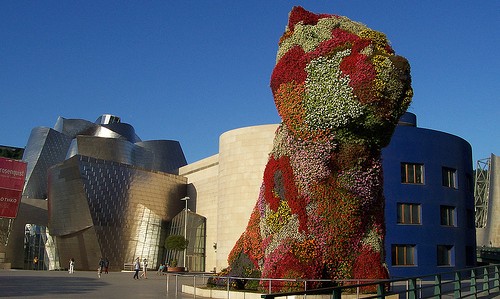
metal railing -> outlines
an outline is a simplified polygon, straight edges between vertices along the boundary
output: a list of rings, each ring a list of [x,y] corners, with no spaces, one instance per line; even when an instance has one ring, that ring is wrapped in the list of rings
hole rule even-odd
[[[224,284],[224,288],[219,288],[227,293],[227,298],[232,298],[231,292],[254,292],[258,289],[248,290],[236,290],[231,287],[237,281],[259,281],[255,284],[260,286],[260,291],[268,292],[259,296],[264,299],[285,298],[289,296],[302,296],[306,299],[308,295],[328,295],[333,299],[339,299],[346,295],[357,298],[379,298],[394,297],[411,299],[424,298],[441,298],[446,295],[455,298],[478,298],[490,296],[496,294],[500,295],[500,275],[499,271],[500,265],[497,264],[423,276],[382,280],[330,280],[320,279],[316,280],[294,279],[248,278],[225,276],[216,276],[212,274],[171,274],[167,276],[167,294],[178,293],[182,292],[182,286],[192,286],[193,298],[206,298],[197,294],[197,290],[201,293],[200,289],[206,289],[209,278],[216,278]],[[280,292],[272,293],[275,287],[284,283],[302,289],[294,292]],[[312,289],[313,285],[326,282],[334,284],[339,286],[317,289]],[[376,293],[362,294],[362,290],[367,288],[376,290]]]
[[[329,294],[334,299],[340,299],[345,294],[352,294],[354,288],[358,289],[364,287],[376,287],[378,293],[374,294],[368,294],[362,298],[385,298],[389,296],[396,295],[400,298],[416,299],[417,298],[441,298],[446,295],[452,296],[454,298],[475,298],[486,297],[497,293],[500,297],[500,288],[499,265],[485,266],[423,276],[397,279],[381,280],[374,283],[366,283],[355,285],[340,286],[318,290],[295,292],[265,294],[260,297],[268,299],[280,298],[293,295],[306,295]],[[392,286],[387,289],[387,285]]]

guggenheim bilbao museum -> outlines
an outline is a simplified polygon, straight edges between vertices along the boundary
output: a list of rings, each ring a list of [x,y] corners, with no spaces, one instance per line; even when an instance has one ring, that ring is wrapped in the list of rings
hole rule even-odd
[[[176,261],[191,271],[218,271],[226,267],[229,253],[245,228],[260,191],[263,173],[278,125],[273,124],[240,128],[223,133],[219,139],[219,153],[188,165],[179,142],[171,140],[142,141],[131,125],[124,123],[117,116],[103,115],[94,122],[78,119],[59,118],[53,128],[39,127],[32,129],[22,160],[27,163],[25,183],[17,216],[12,219],[0,218],[3,239],[0,250],[4,257],[3,268],[53,270],[67,268],[69,260],[74,258],[76,270],[94,270],[102,256],[109,259],[111,271],[120,271],[137,257],[147,258],[152,269],[162,263]],[[391,276],[416,275],[463,268],[475,264],[476,239],[474,221],[473,177],[471,147],[464,139],[446,133],[417,127],[415,114],[406,113],[400,120],[389,145],[382,152],[383,159],[386,230],[386,261]],[[164,245],[168,235],[185,235],[189,241],[185,257],[182,252],[165,249]],[[35,266],[32,261],[36,257],[39,261]]]

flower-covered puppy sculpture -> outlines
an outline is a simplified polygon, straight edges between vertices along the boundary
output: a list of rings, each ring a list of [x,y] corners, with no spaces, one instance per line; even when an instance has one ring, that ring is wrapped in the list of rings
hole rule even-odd
[[[341,16],[312,13],[295,6],[290,13],[287,28],[280,40],[276,64],[271,79],[271,88],[282,123],[277,130],[272,151],[266,166],[260,194],[246,229],[229,255],[229,274],[237,276],[249,276],[271,278],[337,279],[370,278],[387,278],[388,274],[384,262],[384,215],[383,178],[381,164],[381,148],[388,144],[398,120],[408,107],[412,97],[410,68],[406,59],[395,55],[384,34]],[[274,290],[284,289],[288,283],[272,283]]]

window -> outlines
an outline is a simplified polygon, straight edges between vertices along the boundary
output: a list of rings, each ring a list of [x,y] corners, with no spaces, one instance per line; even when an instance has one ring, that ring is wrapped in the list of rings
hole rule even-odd
[[[424,183],[424,179],[423,164],[405,163],[401,163],[401,181],[402,183],[413,184],[422,184]]]
[[[438,245],[437,248],[437,265],[440,266],[450,266],[453,264],[451,263],[453,246],[449,245]]]
[[[448,226],[455,226],[455,208],[451,206],[441,206],[440,209],[440,219],[441,225]]]
[[[456,189],[457,187],[456,173],[456,169],[449,168],[445,167],[443,167],[442,170],[442,184],[443,186]]]
[[[416,251],[415,249],[415,245],[401,244],[403,245],[392,245],[391,251],[392,259],[392,265],[395,266],[414,266],[415,264],[415,255]]]
[[[420,211],[420,204],[406,203],[398,203],[397,206],[397,223],[400,224],[421,224]]]

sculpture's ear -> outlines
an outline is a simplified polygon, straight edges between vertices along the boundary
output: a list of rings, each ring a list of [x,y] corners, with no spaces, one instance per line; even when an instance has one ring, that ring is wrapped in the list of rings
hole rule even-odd
[[[294,6],[289,14],[288,29],[288,30],[293,31],[296,24],[300,22],[305,25],[316,25],[319,19],[334,16],[330,14],[316,14],[306,10],[303,7],[299,6]]]
[[[289,15],[288,25],[288,29],[293,32],[295,24],[301,22],[305,25],[314,25],[318,22],[319,18],[319,16],[318,15],[308,11],[303,8],[304,7],[298,6],[294,6]]]

